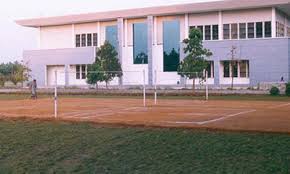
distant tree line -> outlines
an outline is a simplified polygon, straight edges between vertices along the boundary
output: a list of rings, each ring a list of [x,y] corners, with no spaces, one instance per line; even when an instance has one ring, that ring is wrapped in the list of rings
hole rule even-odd
[[[11,82],[15,85],[17,85],[17,83],[22,83],[26,81],[28,82],[30,69],[24,64],[20,62],[16,61],[14,62],[4,63],[0,64],[0,86],[4,86],[5,82]]]

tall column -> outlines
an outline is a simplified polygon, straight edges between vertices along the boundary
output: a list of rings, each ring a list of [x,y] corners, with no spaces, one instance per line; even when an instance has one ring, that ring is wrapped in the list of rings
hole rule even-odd
[[[64,69],[65,81],[65,87],[69,86],[69,66],[71,66],[66,64]]]
[[[118,38],[117,41],[118,39],[118,50],[117,48],[118,52],[118,58],[122,68],[122,70],[124,66],[123,65],[123,60],[122,62],[123,56],[123,41],[124,25],[124,19],[122,18],[118,18],[117,21]],[[121,78],[119,78],[119,85],[123,85],[123,79]]]
[[[75,48],[76,47],[75,40],[76,40],[75,37],[75,26],[73,23],[71,26],[72,40],[72,48]]]
[[[182,38],[182,40],[184,39],[188,39],[189,35],[189,16],[190,15],[186,14],[184,16],[184,29],[185,35],[184,33],[184,38]],[[181,40],[180,47],[180,61],[182,61],[185,57],[186,55],[184,54],[184,50],[183,52],[185,46]],[[180,83],[181,85],[185,85],[185,78],[184,78],[180,76]]]
[[[153,65],[153,45],[154,29],[154,17],[152,16],[148,16],[147,19],[147,38],[148,56],[148,82],[149,86],[153,86],[153,76],[154,72]]]
[[[274,6],[272,9],[272,38],[276,38],[276,10]]]
[[[219,17],[219,26],[218,24],[219,30],[219,40],[223,40],[223,22],[222,11],[219,11],[219,15],[218,13]]]

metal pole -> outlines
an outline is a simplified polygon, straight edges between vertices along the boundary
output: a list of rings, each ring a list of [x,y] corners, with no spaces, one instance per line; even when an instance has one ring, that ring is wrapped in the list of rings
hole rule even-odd
[[[154,73],[155,71],[154,75],[155,73],[154,78],[154,82],[155,80],[154,85],[154,90],[155,88],[154,95],[154,101],[156,106],[157,102],[157,72],[155,69]]]
[[[209,72],[205,71],[206,75],[205,74],[206,78],[206,101],[210,100],[209,99],[208,86],[208,73]]]
[[[143,104],[145,108],[146,106],[146,85],[145,72],[145,68],[143,71]]]
[[[57,71],[55,71],[55,82],[54,97],[54,116],[56,120],[57,117],[58,110],[57,101]]]

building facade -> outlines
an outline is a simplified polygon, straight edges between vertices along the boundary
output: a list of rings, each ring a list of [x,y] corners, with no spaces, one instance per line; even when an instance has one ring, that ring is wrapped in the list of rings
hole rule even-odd
[[[38,31],[38,48],[34,50],[28,50],[23,53],[24,62],[26,62],[32,71],[32,78],[36,79],[40,86],[53,86],[56,80],[58,85],[71,86],[81,86],[86,85],[86,75],[87,65],[93,63],[95,59],[96,48],[101,46],[107,40],[116,48],[123,72],[122,80],[115,80],[110,83],[116,85],[138,85],[143,84],[142,74],[145,70],[145,81],[147,85],[181,85],[193,83],[180,77],[176,72],[178,64],[185,57],[182,41],[188,37],[191,28],[197,28],[202,32],[204,46],[212,51],[213,55],[208,58],[209,64],[208,69],[208,84],[215,86],[226,86],[231,84],[233,79],[235,85],[252,86],[262,82],[278,82],[282,80],[290,81],[290,0],[229,0],[211,2],[146,8],[65,16],[34,19],[15,21],[20,25],[28,27],[35,27]]]

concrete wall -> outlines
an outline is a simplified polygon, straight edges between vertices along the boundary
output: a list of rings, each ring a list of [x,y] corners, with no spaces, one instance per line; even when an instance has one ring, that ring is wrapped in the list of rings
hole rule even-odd
[[[222,15],[223,19],[223,23],[226,24],[233,23],[250,22],[269,21],[273,20],[272,19],[272,9],[270,8],[266,8],[262,9],[256,9],[242,10],[228,11],[224,11]]]
[[[94,57],[95,52],[93,47],[86,47],[88,48],[84,48],[62,49],[41,50],[29,51],[24,51],[23,55],[24,59],[24,61],[29,67],[32,71],[31,73],[32,77],[32,79],[36,79],[38,81],[38,85],[41,86],[45,86],[47,81],[47,66],[64,66],[69,67],[69,65],[86,64],[90,64],[94,62],[95,56]]]
[[[236,58],[242,60],[250,60],[250,84],[255,85],[261,82],[279,82],[282,76],[286,79],[289,79],[289,39],[285,38],[278,38],[276,39],[260,39],[223,41],[217,41],[205,42],[204,46],[212,51],[214,53],[210,60],[214,60],[215,68],[215,78],[220,78],[215,80],[217,85],[219,85],[219,80],[221,79],[220,66],[220,61],[225,60],[230,60],[231,56],[230,51],[232,46],[237,47]]]

